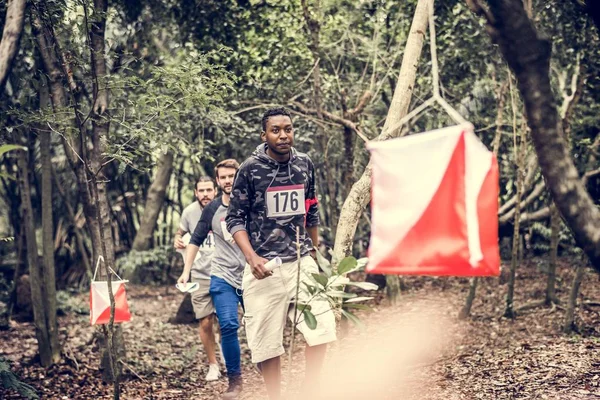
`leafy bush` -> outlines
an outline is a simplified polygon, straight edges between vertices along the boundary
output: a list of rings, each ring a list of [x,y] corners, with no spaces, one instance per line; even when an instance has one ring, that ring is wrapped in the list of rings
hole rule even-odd
[[[349,309],[367,309],[368,305],[361,304],[374,298],[372,297],[366,297],[344,291],[345,286],[354,286],[364,290],[370,291],[377,290],[378,286],[372,283],[366,282],[354,282],[345,276],[350,273],[362,270],[368,262],[368,258],[362,258],[358,260],[352,256],[344,258],[339,264],[336,272],[334,272],[329,261],[317,251],[317,261],[319,266],[323,272],[311,274],[310,279],[314,284],[304,283],[304,286],[300,288],[310,296],[306,303],[298,303],[297,306],[298,311],[303,314],[307,325],[311,329],[317,328],[317,321],[311,310],[310,302],[319,298],[327,300],[333,309],[341,306],[341,311],[343,316],[357,325],[360,325],[360,319]]]
[[[161,284],[166,283],[167,277],[167,272],[174,256],[176,256],[176,252],[171,245],[167,245],[157,247],[144,251],[132,251],[117,260],[117,264],[118,272],[123,279],[129,279],[132,283],[145,284]]]

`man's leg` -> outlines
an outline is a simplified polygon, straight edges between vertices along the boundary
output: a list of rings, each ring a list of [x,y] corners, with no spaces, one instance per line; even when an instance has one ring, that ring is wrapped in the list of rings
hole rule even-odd
[[[208,359],[210,365],[217,364],[216,353],[215,349],[216,345],[215,337],[213,328],[214,314],[210,314],[200,320],[199,331],[200,337]]]
[[[239,323],[238,316],[238,305],[239,299],[234,288],[221,278],[212,275],[211,280],[211,287],[210,291],[216,311],[219,323],[221,334],[221,345],[229,379],[229,387],[223,398],[236,398],[242,390],[241,369],[241,355],[238,334]]]
[[[321,299],[314,299],[301,287],[299,294],[299,302],[308,303],[312,306],[311,312],[316,316],[318,326],[314,329],[309,329],[304,320],[303,316],[299,316],[299,321],[297,328],[303,335],[307,343],[305,350],[305,379],[302,391],[305,397],[314,400],[319,392],[320,376],[327,349],[327,344],[336,340],[336,334],[335,317],[327,300]],[[304,257],[301,261],[301,282],[306,281],[306,277],[318,272],[318,268],[314,260],[310,257]],[[290,298],[295,297],[296,283],[295,279],[291,285]],[[288,317],[293,323],[293,304],[288,311]],[[288,272],[292,274],[298,274],[297,270],[291,269]]]
[[[281,368],[280,357],[276,357],[264,361],[259,363],[259,368],[262,374],[269,397],[272,400],[279,400],[281,396]]]
[[[318,393],[319,386],[320,382],[319,381],[321,369],[325,358],[327,348],[327,344],[320,344],[322,345],[310,346],[306,346],[305,351],[305,386],[309,387],[311,391]]]
[[[210,288],[210,280],[206,279],[200,279],[196,281],[199,285],[199,289],[192,293],[192,303],[196,317],[200,319],[199,330],[199,335],[209,362],[209,368],[206,377],[206,381],[213,381],[218,380],[221,375],[215,352],[216,345],[213,327],[215,310],[209,290]]]
[[[271,400],[279,400],[281,395],[281,371],[280,356],[285,353],[283,345],[283,335],[286,316],[289,305],[289,299],[280,268],[276,268],[271,277],[261,280],[256,279],[252,274],[248,265],[244,273],[243,284],[244,291],[243,300],[245,311],[244,315],[246,334],[252,354],[252,362],[256,363],[263,377],[267,391]]]

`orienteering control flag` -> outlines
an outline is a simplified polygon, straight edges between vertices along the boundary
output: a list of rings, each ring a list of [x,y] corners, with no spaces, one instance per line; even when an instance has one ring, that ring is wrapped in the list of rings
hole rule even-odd
[[[460,125],[386,141],[369,143],[372,165],[372,226],[367,273],[449,276],[498,276],[500,265],[498,241],[498,206],[499,178],[496,158],[475,135],[471,124]]]
[[[110,317],[110,302],[108,290],[108,282],[104,281],[92,281],[90,289],[90,321],[91,325],[104,324],[108,324]],[[131,316],[126,296],[125,285],[128,281],[126,280],[119,280],[117,281],[112,281],[112,290],[114,295],[115,305],[115,311],[114,322],[117,323],[127,322],[131,320]]]

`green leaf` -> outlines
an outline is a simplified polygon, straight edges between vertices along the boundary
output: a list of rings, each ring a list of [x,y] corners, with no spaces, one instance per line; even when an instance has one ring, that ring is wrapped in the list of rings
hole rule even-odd
[[[306,287],[310,295],[312,295],[317,292],[317,287],[313,285],[311,285],[306,282],[302,282]]]
[[[317,273],[313,273],[311,274],[315,281],[325,288],[327,286],[328,278],[325,276],[321,274]]]
[[[339,275],[343,275],[347,273],[356,267],[357,263],[357,262],[356,258],[352,256],[349,256],[345,258],[339,263],[337,272]]]
[[[355,297],[350,299],[349,299],[344,302],[347,303],[352,303],[364,301],[368,301],[373,299],[373,297]]]
[[[356,270],[364,270],[367,264],[369,259],[366,257],[362,257],[364,258],[359,258],[357,261],[357,266]]]
[[[0,173],[0,178],[8,179],[12,180],[16,180],[14,179],[16,178],[8,174],[4,173]]]
[[[369,305],[357,303],[348,303],[346,302],[341,306],[345,309],[354,308],[352,309],[367,310],[371,310],[371,308]]]
[[[359,327],[363,327],[364,325],[357,316],[352,313],[352,312],[342,309],[342,315]]]
[[[312,307],[311,308],[310,304],[302,303],[297,303],[296,308],[299,310],[297,311],[303,312],[307,310],[307,311],[311,311]]]
[[[6,144],[8,145],[4,145],[0,146],[0,156],[7,152],[14,150],[22,150],[27,151],[27,147],[22,146],[18,145]]]
[[[341,291],[328,291],[327,294],[327,296],[337,298],[342,298],[349,299],[357,297],[358,296],[354,293],[348,293]]]
[[[353,286],[357,287],[364,290],[377,290],[380,288],[376,284],[368,282],[351,282],[353,281],[346,283],[346,285]]]
[[[312,330],[316,329],[317,325],[317,321],[315,316],[313,315],[311,311],[305,309],[303,312],[304,318],[304,320],[307,326]]]
[[[330,262],[317,250],[315,251],[317,259],[317,262],[320,268],[323,270],[327,277],[333,276],[332,275],[332,270]]]

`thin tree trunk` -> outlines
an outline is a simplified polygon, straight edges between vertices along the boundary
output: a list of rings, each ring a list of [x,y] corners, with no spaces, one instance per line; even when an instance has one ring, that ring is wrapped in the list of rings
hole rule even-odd
[[[547,283],[545,297],[545,304],[550,305],[553,303],[558,303],[555,286],[556,278],[556,272],[558,256],[559,236],[561,219],[560,214],[553,201],[550,205],[551,215],[551,226],[550,249],[550,257],[548,269]]]
[[[49,131],[40,129],[38,132],[40,139],[40,152],[42,175],[42,188],[41,192],[42,214],[42,232],[43,264],[42,283],[43,287],[44,301],[43,305],[46,310],[45,314],[46,316],[53,362],[58,362],[60,358],[60,349],[58,339],[57,306],[56,291],[56,279],[54,257],[54,241],[52,183],[51,138]],[[45,109],[48,105],[49,99],[48,87],[45,85],[40,85],[40,107]]]
[[[523,194],[524,184],[524,176],[522,172],[525,166],[527,147],[526,135],[527,130],[524,122],[519,136],[517,134],[517,109],[516,102],[511,82],[513,78],[509,77],[510,94],[513,119],[513,129],[514,141],[513,146],[515,163],[516,189],[516,197],[512,251],[511,264],[504,316],[508,318],[515,318],[514,305],[514,292],[516,276],[516,270],[521,261],[521,244],[522,244],[520,232],[521,199]]]
[[[496,123],[496,130],[492,145],[492,151],[495,157],[498,154],[502,140],[502,125],[504,110],[506,89],[507,90],[509,86],[509,80],[507,79],[498,89],[497,93],[498,101]],[[464,319],[470,316],[472,307],[476,294],[479,281],[479,277],[475,277],[470,280],[469,290],[464,307],[463,307],[459,313],[459,319]]]
[[[132,209],[131,202],[128,198],[125,188],[123,180],[119,179],[117,183],[122,196],[123,196],[124,211],[126,222],[125,220],[126,232],[126,241],[129,248],[133,247],[132,246],[133,240],[136,234],[136,231]]]
[[[87,132],[79,123],[77,105],[73,105],[75,118],[66,124],[57,127],[66,131],[61,137],[64,150],[72,170],[76,177],[78,189],[92,243],[92,259],[97,260],[99,255],[100,241],[99,222],[95,219],[96,213],[96,203],[92,201],[88,182],[82,157],[87,157],[82,151],[87,147],[79,145],[86,142]],[[43,3],[32,3],[32,27],[41,56],[46,74],[49,78],[50,96],[53,108],[55,112],[68,107],[67,96],[63,82],[63,73],[56,53],[60,50],[52,29],[42,22],[42,17],[47,13]],[[79,134],[79,140],[76,140],[75,135],[77,129]]]
[[[18,51],[21,34],[23,29],[26,4],[26,0],[8,0],[7,9],[2,37],[0,44],[0,93],[4,91],[4,87],[10,72],[13,61]]]
[[[99,222],[101,245],[98,251],[105,257],[104,270],[106,274],[110,304],[110,317],[108,326],[103,326],[108,345],[102,359],[108,358],[110,367],[108,371],[111,376],[113,384],[113,398],[116,400],[120,399],[120,387],[119,382],[121,370],[120,353],[124,351],[124,345],[119,327],[115,329],[114,323],[115,303],[111,285],[112,277],[109,271],[115,264],[114,240],[112,230],[111,212],[107,189],[107,178],[104,172],[103,163],[104,144],[108,139],[110,119],[108,113],[109,101],[106,63],[105,58],[105,30],[108,5],[106,0],[94,0],[94,4],[89,35],[91,46],[91,56],[93,91],[94,99],[92,119],[92,142],[93,146],[89,156],[90,184],[90,190],[92,197],[98,205],[96,217]]]
[[[579,293],[579,289],[584,276],[585,268],[585,263],[581,262],[583,263],[578,264],[571,288],[570,293],[569,300],[567,308],[565,315],[565,321],[563,327],[563,332],[568,333],[572,332],[575,327],[576,329],[575,320],[575,311],[577,304],[577,298]]]
[[[105,258],[105,269],[101,272],[108,281],[111,316],[107,334],[109,351],[111,362],[107,373],[114,383],[114,398],[118,400],[120,393],[118,379],[119,365],[111,355],[124,352],[123,341],[113,342],[114,298],[111,288],[111,278],[108,272],[110,267],[114,266],[114,250],[110,219],[109,205],[106,190],[106,179],[102,171],[103,142],[107,139],[109,124],[107,112],[108,106],[108,93],[106,87],[106,67],[104,57],[104,35],[107,7],[105,0],[95,0],[93,20],[90,33],[93,92],[94,100],[92,118],[92,140],[93,148],[89,156],[87,150],[88,133],[80,116],[79,105],[75,96],[71,105],[75,116],[65,128],[69,132],[61,137],[67,158],[77,178],[80,195],[92,243],[93,260],[98,260],[101,255]],[[52,105],[55,111],[69,106],[63,81],[67,81],[66,64],[58,61],[62,54],[51,24],[43,24],[42,20],[47,14],[43,3],[33,3],[33,11],[32,26],[50,83]],[[73,129],[79,130],[79,140],[74,140]],[[77,86],[69,80],[69,88],[73,91]],[[87,25],[87,3],[84,8]],[[116,338],[120,337],[117,327]]]
[[[569,147],[561,132],[560,117],[555,104],[555,97],[550,84],[550,68],[549,64],[552,46],[548,39],[539,37],[532,22],[527,16],[521,0],[489,0],[491,14],[487,14],[490,34],[499,45],[505,59],[516,75],[520,91],[524,100],[528,122],[541,169],[556,205],[572,232],[578,244],[585,252],[596,270],[600,272],[600,211],[595,205],[581,180],[569,153]],[[480,12],[485,15],[485,11]]]
[[[36,336],[38,343],[41,366],[47,367],[59,361],[60,357],[60,353],[57,348],[53,348],[53,343],[58,343],[58,339],[52,339],[51,334],[57,334],[57,329],[53,328],[48,325],[49,319],[47,314],[49,310],[45,306],[46,298],[44,288],[44,276],[43,265],[39,261],[34,223],[29,180],[28,155],[27,151],[19,150],[18,160],[19,172],[18,176],[21,198],[23,225],[25,232],[27,251],[27,261],[29,268],[32,303]]]
[[[428,8],[431,0],[419,0],[415,12],[408,37],[405,49],[399,77],[394,94],[391,107],[388,112],[382,135],[394,137],[399,134],[398,130],[394,132],[388,132],[390,126],[394,126],[407,114],[416,80],[416,70],[418,66],[428,22]],[[370,200],[370,195],[372,167],[370,162],[360,178],[353,186],[344,202],[337,226],[334,249],[333,265],[337,265],[346,255],[350,254],[358,222],[366,206]]]
[[[160,162],[152,183],[149,190],[141,222],[132,246],[134,250],[140,251],[150,249],[152,242],[154,232],[156,228],[158,218],[166,196],[166,190],[170,181],[171,176],[173,169],[173,154],[167,151],[163,156]]]

